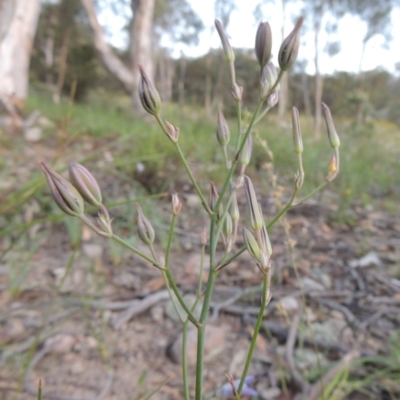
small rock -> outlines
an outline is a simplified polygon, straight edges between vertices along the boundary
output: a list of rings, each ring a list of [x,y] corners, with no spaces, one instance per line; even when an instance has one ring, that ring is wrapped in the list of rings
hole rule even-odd
[[[350,267],[355,268],[361,267],[360,268],[376,265],[374,266],[382,266],[382,262],[377,253],[373,252],[370,252],[361,258],[357,260],[353,260],[349,262]]]
[[[103,248],[100,244],[94,244],[86,243],[82,245],[82,248],[84,253],[88,258],[97,259],[102,256]]]
[[[114,277],[113,282],[114,284],[118,286],[123,287],[130,289],[137,289],[142,285],[142,281],[141,279],[138,275],[125,270],[121,270],[119,274]]]
[[[324,291],[325,289],[325,287],[320,283],[310,278],[306,277],[305,276],[302,280],[302,284],[303,288],[306,292],[311,291]]]
[[[186,204],[189,208],[193,208],[198,207],[201,205],[201,201],[198,196],[197,194],[186,193],[184,196],[186,203]]]
[[[209,361],[222,352],[223,352],[225,346],[227,329],[224,327],[220,327],[208,325],[205,334],[205,338],[204,357],[205,361]],[[189,366],[193,366],[196,364],[197,346],[197,329],[194,327],[190,327],[187,336],[187,358]],[[177,337],[167,349],[167,353],[173,362],[179,364],[181,363],[182,351],[182,333]]]
[[[24,130],[24,136],[26,140],[32,142],[36,142],[40,140],[42,136],[42,130],[40,127],[34,126],[35,127],[31,127]]]
[[[298,300],[294,297],[290,296],[286,296],[282,298],[277,302],[276,307],[282,314],[291,314],[295,312],[299,309],[299,304]]]
[[[281,394],[281,390],[277,387],[269,388],[263,390],[259,390],[257,386],[257,390],[260,394],[263,399],[268,400],[277,398]]]
[[[319,269],[313,269],[312,272],[313,278],[314,278],[319,282],[326,288],[328,289],[332,288],[332,281],[329,275],[323,272]]]
[[[20,335],[25,331],[25,327],[23,322],[19,319],[9,319],[7,324],[7,328],[8,334],[10,337],[15,339],[16,337]]]
[[[49,347],[51,348],[51,352],[54,353],[58,354],[62,354],[71,352],[72,348],[77,340],[71,335],[63,334],[58,334],[58,335],[48,338],[45,342],[44,346],[48,348]]]
[[[37,122],[38,125],[43,128],[51,128],[55,126],[54,122],[43,116],[40,116]]]
[[[153,307],[152,307],[150,311],[151,316],[154,322],[155,322],[159,323],[163,321],[164,317],[164,309],[161,305],[157,305]]]
[[[85,369],[84,365],[81,361],[77,361],[73,363],[72,363],[69,368],[69,372],[73,375],[77,375],[83,373]]]
[[[322,366],[327,364],[327,360],[322,353],[317,353],[311,349],[301,348],[297,348],[294,354],[295,362],[300,371],[305,371],[309,370],[318,365]]]

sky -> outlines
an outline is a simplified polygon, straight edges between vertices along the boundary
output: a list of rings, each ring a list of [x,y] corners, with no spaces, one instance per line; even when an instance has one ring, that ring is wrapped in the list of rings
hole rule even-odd
[[[362,51],[362,40],[367,28],[366,24],[355,17],[347,15],[339,23],[337,33],[328,37],[326,33],[321,34],[319,54],[321,73],[328,74],[340,71],[358,72],[360,55]],[[198,46],[189,47],[178,44],[171,45],[165,37],[164,45],[173,48],[172,53],[174,57],[179,57],[182,51],[187,56],[195,57],[200,56],[208,52],[210,48],[217,48],[221,47],[219,39],[214,27],[214,0],[188,0],[207,28],[200,34]],[[381,67],[391,72],[395,72],[395,64],[400,62],[400,24],[392,24],[392,40],[385,45],[385,39],[379,34],[370,40],[367,45],[361,70],[365,71]],[[236,9],[232,14],[227,30],[232,47],[253,48],[255,35],[258,23],[254,18],[253,11],[260,0],[236,0]],[[276,4],[272,2],[263,8],[263,20],[268,21],[271,25],[273,41],[273,53],[275,62],[281,41],[282,12],[279,0]],[[123,47],[127,40],[122,31],[125,22],[116,16],[105,15],[99,20],[113,27],[109,36],[111,43],[117,47]],[[299,58],[307,61],[306,71],[311,74],[315,72],[313,61],[315,51],[312,33],[307,31],[303,28],[304,33],[299,53]],[[294,24],[295,19],[302,14],[298,6],[288,7],[285,22],[285,36],[289,33]],[[341,50],[336,56],[330,58],[324,49],[328,40],[340,42]],[[400,21],[400,9],[395,9],[392,14],[392,21]]]

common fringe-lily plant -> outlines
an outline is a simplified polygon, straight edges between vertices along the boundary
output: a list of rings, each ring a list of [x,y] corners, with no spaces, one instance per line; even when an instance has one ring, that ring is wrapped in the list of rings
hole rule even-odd
[[[232,97],[236,103],[237,127],[235,134],[231,135],[228,125],[221,110],[217,116],[216,139],[222,149],[226,168],[226,178],[217,186],[211,183],[208,200],[195,179],[179,143],[179,128],[161,117],[162,103],[157,90],[141,66],[140,74],[139,96],[144,109],[155,118],[164,133],[172,143],[209,219],[209,229],[201,234],[202,261],[207,247],[209,267],[208,280],[203,291],[201,271],[197,291],[197,301],[190,307],[185,301],[170,269],[170,254],[175,225],[183,206],[177,194],[171,195],[171,218],[167,246],[161,254],[154,249],[155,233],[151,223],[137,203],[138,220],[137,229],[139,237],[149,250],[146,254],[112,232],[112,219],[103,203],[100,187],[91,173],[82,165],[73,162],[69,168],[69,181],[58,174],[46,163],[42,163],[42,168],[46,176],[51,193],[56,203],[63,212],[79,219],[96,233],[119,243],[161,271],[174,306],[179,303],[185,312],[185,317],[181,320],[183,335],[182,370],[184,399],[190,400],[190,388],[194,388],[196,400],[203,400],[204,342],[210,303],[215,282],[220,272],[245,251],[249,252],[259,270],[262,289],[260,308],[242,374],[237,378],[227,375],[229,381],[221,388],[220,396],[238,399],[243,395],[257,395],[250,385],[253,379],[248,373],[265,309],[271,298],[271,266],[273,253],[268,233],[277,221],[292,207],[307,200],[334,179],[339,171],[339,140],[328,105],[323,104],[323,112],[327,127],[329,142],[333,150],[328,166],[327,178],[314,190],[295,202],[305,178],[302,160],[303,146],[298,109],[292,108],[293,143],[299,166],[293,184],[293,193],[288,203],[269,221],[265,219],[251,178],[244,173],[250,161],[252,149],[252,130],[278,102],[280,79],[292,67],[298,55],[300,35],[303,18],[300,18],[292,31],[282,43],[278,56],[279,69],[270,61],[272,40],[270,25],[266,22],[260,22],[256,35],[255,52],[260,68],[260,98],[247,126],[242,125],[242,100],[243,88],[237,84],[235,74],[235,55],[220,21],[216,20],[215,25],[221,40],[225,57],[230,71]],[[192,323],[197,330],[197,356],[195,380],[191,382],[188,372],[186,349],[188,325]],[[243,188],[246,194],[250,218],[250,224],[241,228],[245,245],[239,249],[235,247],[239,228],[239,211],[237,203],[237,192]],[[99,214],[95,222],[85,215],[84,202],[98,208]],[[225,250],[222,257],[218,257],[216,250],[220,242]],[[193,311],[201,300],[202,304],[200,316],[196,316]],[[233,135],[236,143],[228,147]]]

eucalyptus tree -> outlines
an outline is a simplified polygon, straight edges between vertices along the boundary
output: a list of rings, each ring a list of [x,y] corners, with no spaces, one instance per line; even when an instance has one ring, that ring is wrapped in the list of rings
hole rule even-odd
[[[196,34],[196,29],[202,23],[197,21],[190,29],[187,23],[188,17],[194,14],[186,0],[117,0],[105,2],[98,0],[97,4],[98,8],[113,7],[119,9],[131,9],[126,13],[128,32],[128,41],[129,61],[128,65],[117,56],[106,40],[103,27],[99,24],[98,13],[94,0],[81,0],[88,16],[90,25],[93,31],[94,44],[106,69],[120,81],[127,92],[131,93],[134,111],[142,111],[138,97],[139,73],[139,64],[143,67],[149,76],[153,77],[155,72],[153,54],[157,45],[157,40],[168,34],[172,42],[176,40],[188,40]]]

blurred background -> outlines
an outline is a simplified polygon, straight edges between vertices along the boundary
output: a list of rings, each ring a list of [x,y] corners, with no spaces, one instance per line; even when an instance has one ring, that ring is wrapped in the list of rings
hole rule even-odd
[[[243,107],[244,124],[248,121],[260,98],[259,69],[253,49],[258,23],[267,20],[272,27],[274,64],[282,41],[289,34],[299,16],[305,17],[298,60],[281,82],[279,103],[255,129],[253,158],[247,172],[260,189],[268,220],[290,196],[298,161],[292,149],[291,107],[299,108],[303,132],[305,180],[302,196],[325,180],[330,154],[320,102],[330,106],[341,141],[341,172],[334,182],[310,203],[289,215],[289,225],[278,226],[272,237],[277,265],[277,299],[290,294],[297,285],[292,267],[296,259],[301,273],[328,290],[357,296],[336,301],[359,318],[363,340],[354,337],[342,343],[367,348],[385,358],[359,362],[357,371],[339,379],[341,392],[326,398],[395,399],[399,389],[400,225],[400,0],[83,0],[0,0],[0,365],[8,366],[0,375],[0,398],[26,398],[38,380],[54,367],[59,377],[68,376],[61,389],[72,394],[82,370],[94,372],[81,392],[93,394],[104,376],[104,365],[115,363],[120,372],[110,398],[125,399],[133,392],[147,394],[170,376],[172,381],[159,398],[179,398],[179,366],[161,365],[168,344],[161,334],[156,345],[151,340],[155,324],[163,322],[166,334],[174,334],[177,322],[155,307],[137,326],[134,321],[121,337],[108,326],[114,311],[86,309],[81,303],[105,298],[111,301],[141,299],[163,287],[156,273],[116,245],[94,235],[75,220],[62,215],[50,197],[38,163],[45,161],[64,174],[71,160],[84,164],[97,177],[116,232],[137,246],[135,202],[140,202],[156,228],[159,249],[165,245],[170,215],[169,194],[177,191],[185,203],[173,253],[186,274],[179,274],[178,285],[193,285],[198,260],[193,258],[205,218],[172,145],[151,118],[144,114],[137,95],[140,63],[154,82],[162,98],[162,116],[180,129],[180,144],[205,194],[211,180],[219,184],[225,175],[222,152],[215,138],[217,111],[222,109],[236,137],[236,105],[231,95],[229,71],[213,21],[220,18],[234,49],[237,83],[244,88]],[[59,356],[50,356],[35,375],[32,365],[35,353],[60,326],[74,349],[60,368]],[[254,277],[237,267],[221,281],[229,288],[255,284]],[[226,364],[237,375],[229,359],[222,359],[207,379],[209,391],[223,383]],[[319,324],[322,320],[335,321],[343,308],[329,314],[311,302],[308,306]],[[319,361],[301,371],[310,382],[322,375]],[[235,338],[228,343],[244,340],[243,321],[233,320]],[[291,385],[285,390],[279,379],[277,398],[290,398]],[[93,368],[80,359],[86,351],[93,355]],[[359,261],[365,268],[361,274],[347,267]],[[277,371],[282,366],[273,348],[271,355]],[[291,320],[281,315],[276,319],[288,328]],[[48,379],[57,389],[61,378]],[[245,198],[239,200],[244,216]],[[112,342],[120,339],[121,350]],[[373,303],[371,294],[382,300]]]

